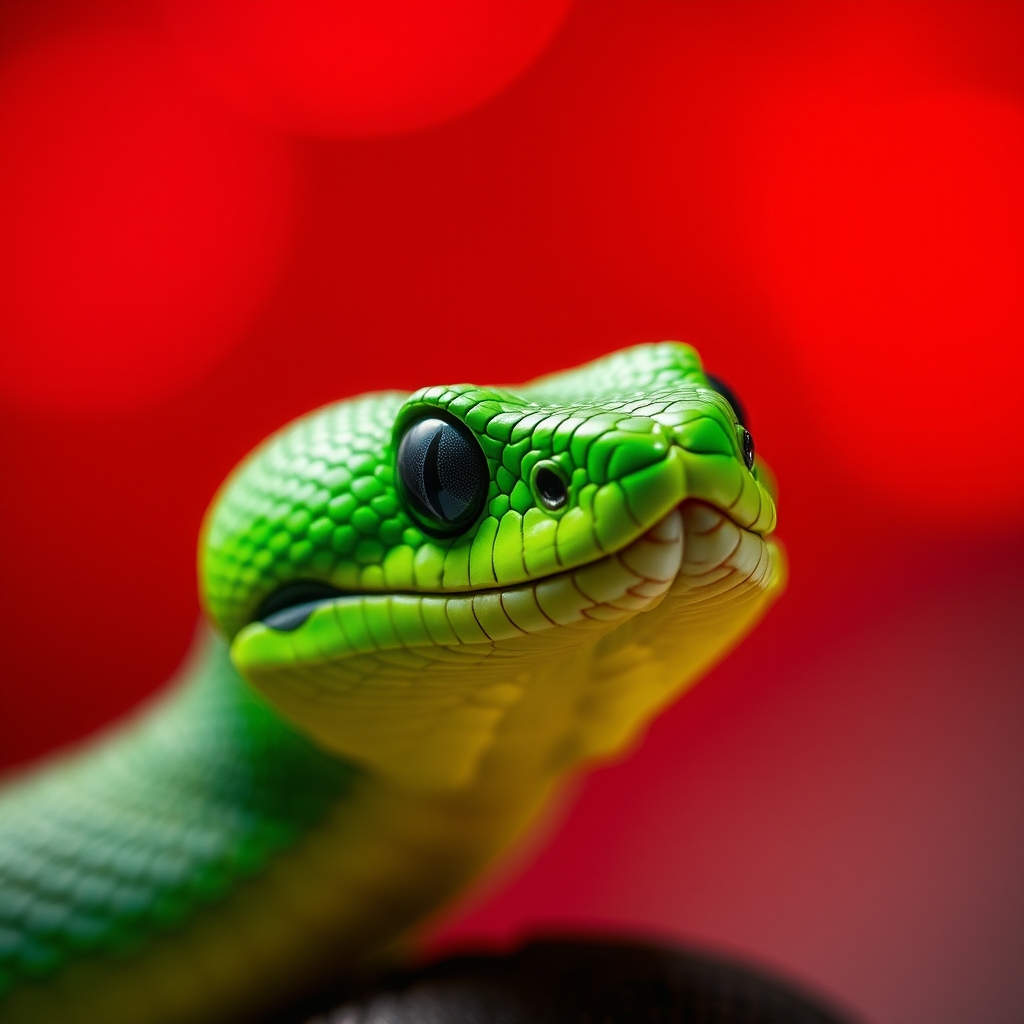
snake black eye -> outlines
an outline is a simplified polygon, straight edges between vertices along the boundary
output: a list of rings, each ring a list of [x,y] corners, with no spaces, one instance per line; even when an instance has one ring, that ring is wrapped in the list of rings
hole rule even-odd
[[[719,378],[711,374],[705,373],[709,385],[729,403],[739,424],[748,425],[749,421],[744,407],[731,387]]]
[[[754,442],[751,434],[746,428],[742,428],[742,432],[741,443],[744,461],[747,469],[751,470],[753,467],[755,456]]]
[[[457,421],[428,416],[415,422],[405,432],[398,448],[397,469],[404,496],[416,516],[429,531],[446,535],[458,532],[478,517],[487,495],[489,476],[486,460],[478,443],[469,428]]]

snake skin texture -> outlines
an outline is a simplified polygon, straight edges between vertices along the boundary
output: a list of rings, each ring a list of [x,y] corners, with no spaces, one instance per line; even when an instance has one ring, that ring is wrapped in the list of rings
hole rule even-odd
[[[52,974],[73,957],[95,951],[121,953],[182,922],[247,877],[260,872],[277,851],[290,847],[351,785],[355,769],[322,753],[292,730],[245,687],[232,670],[222,643],[214,655],[185,670],[181,686],[135,726],[122,732],[102,748],[102,756],[80,755],[49,767],[4,796],[0,846],[0,936],[5,988],[19,977],[34,979]]]
[[[392,954],[415,925],[461,890],[529,825],[566,772],[621,751],[656,713],[744,636],[779,592],[784,576],[772,495],[747,431],[688,345],[666,343],[635,348],[516,389],[455,385],[361,396],[312,412],[269,439],[232,473],[210,508],[200,541],[200,591],[209,622],[167,694],[102,737],[9,780],[0,791],[0,1023],[131,1024],[245,1020],[283,1005],[311,986]],[[453,480],[440,506],[469,512],[446,519],[423,494]],[[406,460],[402,440],[421,427],[426,432]]]

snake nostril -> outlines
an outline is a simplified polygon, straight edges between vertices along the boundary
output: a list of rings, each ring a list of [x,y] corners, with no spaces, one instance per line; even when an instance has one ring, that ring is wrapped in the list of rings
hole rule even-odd
[[[568,499],[568,491],[565,483],[559,475],[550,468],[541,466],[536,472],[534,478],[534,484],[540,502],[548,509],[554,511],[564,506]]]
[[[742,434],[741,443],[744,462],[749,471],[753,468],[755,456],[755,451],[754,442],[751,434],[746,428],[742,428]]]

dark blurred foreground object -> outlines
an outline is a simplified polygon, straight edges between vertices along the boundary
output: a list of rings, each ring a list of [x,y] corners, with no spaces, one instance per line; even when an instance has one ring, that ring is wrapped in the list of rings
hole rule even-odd
[[[279,1024],[850,1024],[847,1020],[789,986],[741,966],[702,955],[662,947],[622,942],[583,940],[559,941],[535,941],[508,955],[468,955],[447,959],[421,969],[392,975],[372,987],[337,1001],[325,999],[298,1015],[278,1018]]]

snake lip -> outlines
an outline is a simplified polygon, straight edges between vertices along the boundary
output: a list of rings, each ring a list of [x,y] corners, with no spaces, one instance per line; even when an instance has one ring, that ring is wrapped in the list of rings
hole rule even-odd
[[[302,626],[318,608],[342,598],[356,598],[364,596],[384,596],[377,592],[346,590],[321,580],[301,579],[287,582],[265,597],[248,623],[259,623],[277,632],[293,632]],[[493,593],[507,593],[524,584],[541,584],[578,571],[615,555],[631,545],[628,541],[620,549],[601,552],[597,557],[578,565],[567,565],[562,570],[542,576],[497,586],[437,591],[422,590],[389,592],[395,595],[406,593],[426,597],[439,597],[459,598],[484,596]],[[666,513],[666,517],[681,507],[681,502]]]
[[[320,606],[345,597],[357,597],[368,593],[364,591],[345,590],[321,580],[301,579],[287,582],[273,591],[262,601],[250,622],[258,622],[278,632],[291,632],[301,627]],[[751,533],[731,515],[731,509],[718,507],[698,498],[686,498],[675,506],[667,515],[690,502],[708,505],[733,522],[737,527]],[[440,595],[454,597],[484,594],[491,591],[500,592],[508,587],[499,587],[442,591]],[[603,551],[594,561],[614,555],[616,551]],[[578,571],[584,565],[566,566],[563,572]],[[417,594],[426,595],[439,593],[431,591],[416,591]],[[542,578],[549,579],[559,576],[560,572]],[[541,583],[541,577],[532,581]]]

